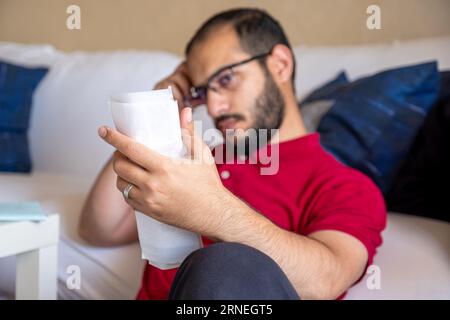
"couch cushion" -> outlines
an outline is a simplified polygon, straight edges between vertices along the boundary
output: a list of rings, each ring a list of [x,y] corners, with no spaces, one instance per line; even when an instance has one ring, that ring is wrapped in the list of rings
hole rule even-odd
[[[29,125],[33,94],[37,86],[47,72],[47,68],[28,68],[0,61],[0,171],[19,172],[31,172],[31,160],[29,152],[28,139],[28,129]]]
[[[113,148],[100,139],[97,134],[97,130],[100,125],[106,125],[113,126],[110,108],[108,102],[111,95],[116,93],[123,92],[143,91],[151,89],[158,80],[164,77],[175,68],[179,60],[175,55],[159,52],[136,52],[123,52],[97,53],[73,53],[62,56],[53,64],[46,80],[46,85],[37,94],[35,98],[35,108],[40,110],[40,114],[32,118],[30,137],[37,170],[63,174],[68,173],[92,177],[96,175],[113,152]],[[54,119],[49,126],[49,119]]]
[[[372,283],[374,273],[368,274],[355,286],[348,291],[346,299],[450,299],[450,269],[449,265],[450,243],[450,224],[430,219],[394,213],[389,213],[387,227],[383,233],[384,244],[379,248],[373,263],[379,268],[380,290],[372,286],[367,286],[367,282]]]
[[[310,93],[307,97],[303,99],[301,103],[301,108],[305,104],[319,100],[335,99],[337,94],[341,88],[349,84],[348,78],[345,72],[341,71],[336,77],[324,84],[320,86]]]
[[[432,104],[436,100],[439,87],[439,76],[436,63],[432,62],[384,71],[369,77],[364,77],[349,84],[337,86],[334,90],[328,90],[326,95],[320,95],[319,99],[335,100],[333,106],[322,118],[317,130],[321,135],[321,144],[342,162],[368,175],[384,192],[388,191],[396,174],[398,169],[405,159],[414,138]]]

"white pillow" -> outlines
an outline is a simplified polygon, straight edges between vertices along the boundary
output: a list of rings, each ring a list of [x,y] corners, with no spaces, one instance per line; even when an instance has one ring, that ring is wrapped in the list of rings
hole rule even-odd
[[[5,42],[0,42],[0,59],[9,63],[16,64],[24,66],[32,67],[41,66],[50,66],[54,60],[58,57],[59,53],[53,46],[45,44],[41,45],[28,45],[15,43]]]
[[[130,52],[90,53],[78,52],[62,56],[54,62],[45,80],[36,92],[34,101],[30,132],[32,158],[35,170],[48,172],[78,174],[86,176],[95,176],[114,150],[98,138],[97,129],[102,124],[113,126],[109,107],[107,103],[111,94],[121,92],[150,90],[157,81],[168,75],[178,64],[179,58],[170,54],[159,52]]]

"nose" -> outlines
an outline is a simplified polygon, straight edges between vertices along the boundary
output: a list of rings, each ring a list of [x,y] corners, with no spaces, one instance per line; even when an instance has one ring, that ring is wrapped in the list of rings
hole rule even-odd
[[[211,117],[215,118],[228,112],[229,112],[230,108],[229,102],[226,96],[222,94],[220,94],[212,90],[210,90],[207,96],[207,101],[206,101],[208,112]]]

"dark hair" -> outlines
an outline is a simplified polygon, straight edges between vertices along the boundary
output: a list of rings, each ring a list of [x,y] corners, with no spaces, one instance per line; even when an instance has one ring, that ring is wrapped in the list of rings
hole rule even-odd
[[[252,8],[239,8],[221,12],[215,15],[202,24],[188,43],[185,49],[185,56],[189,54],[195,44],[205,39],[212,30],[217,27],[227,25],[231,25],[237,34],[239,39],[241,48],[251,55],[255,55],[268,52],[277,44],[282,44],[288,47],[291,51],[293,60],[292,85],[295,91],[295,60],[292,48],[279,22],[262,9]],[[264,61],[258,60],[266,72],[268,70]]]

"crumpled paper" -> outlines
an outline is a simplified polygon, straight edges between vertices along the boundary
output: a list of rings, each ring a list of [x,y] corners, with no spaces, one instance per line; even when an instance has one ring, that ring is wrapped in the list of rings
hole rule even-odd
[[[111,97],[110,105],[114,123],[118,131],[156,151],[164,155],[177,159],[182,158],[186,152],[182,141],[178,107],[177,103],[172,94],[170,86],[168,89],[118,94]],[[162,223],[140,212],[135,211],[139,240],[143,259],[148,260],[151,265],[164,270],[178,267],[189,253],[203,246],[200,236],[192,232]]]

